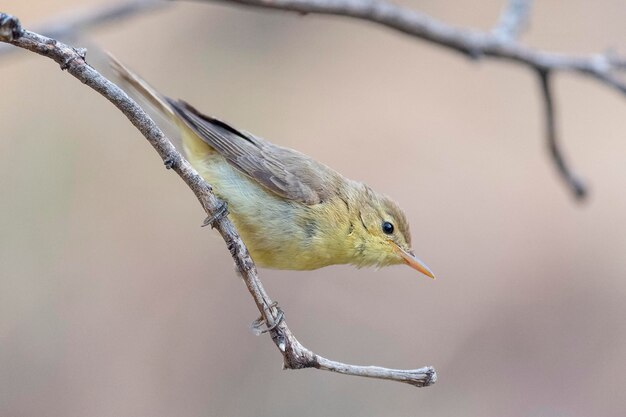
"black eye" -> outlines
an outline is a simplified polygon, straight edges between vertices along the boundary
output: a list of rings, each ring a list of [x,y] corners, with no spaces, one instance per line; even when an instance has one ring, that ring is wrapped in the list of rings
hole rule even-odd
[[[382,229],[385,234],[391,234],[394,232],[394,228],[393,224],[387,221],[384,221],[382,225]]]

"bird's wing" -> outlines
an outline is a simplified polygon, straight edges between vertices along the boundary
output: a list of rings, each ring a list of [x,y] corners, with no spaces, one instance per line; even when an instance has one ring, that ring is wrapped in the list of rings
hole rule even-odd
[[[243,173],[271,191],[284,198],[309,205],[317,204],[327,199],[332,189],[332,185],[339,174],[322,164],[296,151],[274,145],[249,133],[238,130],[219,120],[202,114],[188,104],[182,101],[176,101],[166,98],[169,104],[174,111],[202,140],[213,148],[231,164]]]

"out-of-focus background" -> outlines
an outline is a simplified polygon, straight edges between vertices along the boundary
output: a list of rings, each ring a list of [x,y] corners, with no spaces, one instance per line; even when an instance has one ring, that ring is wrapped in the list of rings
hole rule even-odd
[[[248,327],[258,314],[220,237],[200,226],[204,215],[191,192],[162,163],[140,134],[107,101],[66,74],[51,61],[22,51],[0,60],[0,410],[2,416],[466,416],[623,416],[626,412],[626,278],[626,100],[617,93],[587,79],[561,73],[555,80],[559,127],[568,158],[593,187],[590,200],[577,205],[557,177],[545,151],[541,102],[535,76],[523,68],[496,61],[470,62],[450,52],[370,24],[338,18],[294,15],[219,4],[178,2],[167,8],[91,32],[75,44],[91,46],[94,65],[100,65],[94,45],[108,49],[164,92],[277,143],[297,149],[398,199],[412,223],[415,251],[439,276],[434,282],[403,266],[371,271],[339,266],[308,272],[260,270],[267,289],[285,310],[290,326],[303,343],[320,354],[345,362],[403,368],[435,365],[440,381],[426,389],[311,370],[282,371],[281,357],[267,336],[254,337]],[[624,51],[626,9],[621,1],[576,2],[536,2],[524,41],[536,47],[571,53],[599,52],[611,47]],[[402,2],[453,24],[488,29],[494,25],[504,1],[427,1]],[[61,13],[103,2],[67,0],[54,2],[14,1],[2,10],[19,16],[28,29]]]

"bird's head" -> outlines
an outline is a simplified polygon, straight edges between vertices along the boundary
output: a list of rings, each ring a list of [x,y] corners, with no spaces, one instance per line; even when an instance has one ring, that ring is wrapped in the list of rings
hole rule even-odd
[[[406,264],[411,267],[431,278],[435,278],[434,275],[426,265],[416,257],[411,248],[411,237],[408,223],[402,210],[393,200],[368,188],[363,192],[357,214],[359,224],[359,237],[356,242],[356,252],[359,259],[358,266],[374,265],[380,267],[397,264]]]

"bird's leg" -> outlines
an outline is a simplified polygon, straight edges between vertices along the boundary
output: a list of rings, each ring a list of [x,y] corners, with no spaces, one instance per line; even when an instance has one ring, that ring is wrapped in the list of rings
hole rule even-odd
[[[266,310],[266,314],[272,314],[272,310],[275,309],[277,312],[277,316],[272,325],[268,326],[266,321],[263,315],[259,316],[251,325],[251,329],[256,336],[260,335],[268,332],[276,328],[284,318],[284,312],[278,306],[278,304],[275,300]]]
[[[201,226],[203,227],[211,225],[211,229],[215,227],[215,223],[221,219],[228,214],[228,205],[225,201],[221,201],[221,204],[217,208],[212,216],[206,218]]]

